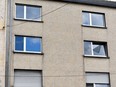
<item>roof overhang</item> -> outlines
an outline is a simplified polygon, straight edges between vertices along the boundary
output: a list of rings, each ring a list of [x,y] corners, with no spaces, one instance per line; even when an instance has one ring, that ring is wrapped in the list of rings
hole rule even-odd
[[[84,4],[89,5],[100,6],[105,7],[116,8],[116,2],[109,1],[101,0],[51,0],[54,1],[59,1],[71,3],[73,3],[77,4],[75,3],[80,4]]]

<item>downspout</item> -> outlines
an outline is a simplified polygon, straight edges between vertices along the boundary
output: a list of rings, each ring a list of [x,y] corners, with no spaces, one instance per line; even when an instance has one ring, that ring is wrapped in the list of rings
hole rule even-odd
[[[11,72],[10,74],[11,70],[11,65],[12,57],[11,59],[12,45],[12,0],[6,0],[6,12],[7,10],[6,14],[7,12],[6,17],[6,54],[5,67],[5,87],[10,87],[10,81],[11,83],[10,78],[11,80],[10,76],[11,78]]]

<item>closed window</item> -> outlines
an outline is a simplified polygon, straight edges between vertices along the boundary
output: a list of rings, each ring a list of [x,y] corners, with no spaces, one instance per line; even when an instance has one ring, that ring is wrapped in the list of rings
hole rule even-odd
[[[110,87],[109,84],[109,74],[105,73],[86,73],[86,87]]]
[[[35,37],[29,37],[19,36],[15,36],[15,51],[22,52],[26,52],[37,53],[41,53],[42,51],[42,42],[41,38]]]
[[[83,25],[88,26],[92,26],[101,27],[105,27],[105,15],[101,13],[95,13],[87,12],[83,12]]]
[[[15,70],[14,75],[14,87],[42,87],[42,72],[40,71],[24,70]]]
[[[108,55],[107,52],[107,44],[104,42],[94,42],[88,41],[84,41],[84,55],[87,56],[95,56],[106,57]]]
[[[41,21],[41,7],[37,6],[25,5],[20,4],[16,4],[16,18],[19,19],[32,20]]]

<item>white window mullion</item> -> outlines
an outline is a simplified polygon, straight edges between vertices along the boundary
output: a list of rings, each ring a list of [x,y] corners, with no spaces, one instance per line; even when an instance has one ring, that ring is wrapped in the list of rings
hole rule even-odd
[[[90,26],[92,26],[92,13],[89,13],[90,21]]]
[[[94,82],[93,87],[96,87],[95,83]]]
[[[24,37],[24,52],[26,52],[26,37]]]
[[[24,19],[26,19],[26,6],[24,6]]]
[[[93,50],[93,43],[91,41],[91,47],[92,57],[94,55]]]

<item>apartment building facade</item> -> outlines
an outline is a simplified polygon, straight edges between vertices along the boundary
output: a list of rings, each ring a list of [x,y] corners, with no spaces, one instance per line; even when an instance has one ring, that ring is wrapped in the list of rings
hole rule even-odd
[[[116,16],[116,2],[110,2],[104,1],[100,2],[89,0],[61,0],[63,1],[55,0],[11,0],[9,7],[7,8],[7,12],[10,8],[10,11],[7,13],[8,19],[6,30],[6,36],[8,41],[6,45],[6,62],[8,66],[6,70],[7,78],[5,79],[5,83],[6,87],[65,87],[63,86],[70,87],[116,87],[116,68],[115,70],[116,62],[116,58],[115,60],[116,52],[115,54],[116,49],[115,30],[116,26],[115,22]],[[2,32],[3,37],[0,38],[5,38]],[[6,72],[3,70],[3,74]],[[4,46],[4,44],[0,46]],[[3,82],[4,84],[4,79]]]

